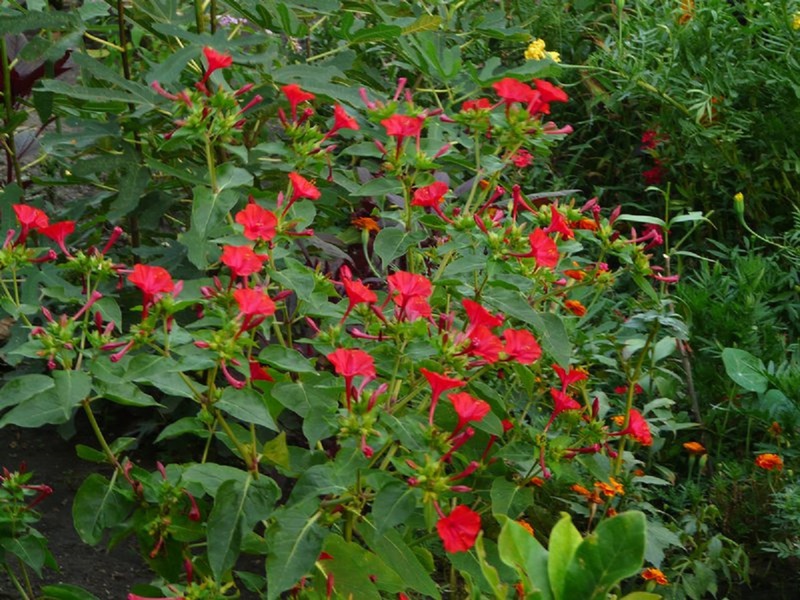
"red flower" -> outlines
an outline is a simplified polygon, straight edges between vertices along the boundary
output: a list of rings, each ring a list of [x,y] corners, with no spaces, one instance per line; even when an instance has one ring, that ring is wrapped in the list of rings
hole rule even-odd
[[[524,168],[532,164],[533,160],[533,155],[525,149],[518,149],[511,157],[511,162],[518,168]]]
[[[520,258],[534,258],[537,266],[552,269],[557,265],[559,259],[559,255],[556,243],[540,228],[536,228],[529,236],[531,250],[524,254],[513,254],[511,255]]]
[[[168,271],[162,267],[137,264],[133,266],[133,271],[128,277],[128,281],[140,289],[143,295],[143,318],[147,318],[149,306],[155,301],[157,295],[173,292],[175,285]]]
[[[490,411],[490,405],[484,401],[478,399],[465,392],[458,392],[448,395],[448,398],[452,403],[458,417],[458,422],[453,432],[453,436],[458,432],[469,422],[480,422]]]
[[[312,200],[318,200],[321,196],[321,192],[314,184],[296,172],[289,173],[289,177],[292,187],[292,195],[290,204],[297,200],[297,199],[304,198]]]
[[[468,336],[470,331],[479,326],[484,326],[488,328],[492,328],[500,326],[503,322],[503,317],[498,315],[494,315],[478,303],[472,300],[466,298],[462,300],[462,305],[466,311],[468,320],[470,325],[468,329]]]
[[[563,239],[574,239],[574,234],[571,228],[570,228],[566,219],[557,208],[556,204],[550,204],[551,220],[550,225],[543,231],[548,234],[555,232],[560,234]]]
[[[507,107],[514,102],[518,102],[526,105],[536,99],[538,95],[535,90],[528,85],[513,78],[505,78],[491,85],[497,94],[503,101]]]
[[[277,219],[273,212],[262,207],[254,202],[250,202],[246,208],[236,214],[234,221],[244,227],[243,235],[248,239],[255,241],[269,241],[273,239],[276,233]]]
[[[414,193],[412,201],[413,206],[436,208],[442,203],[445,194],[450,190],[446,183],[439,181],[417,189]]]
[[[365,381],[363,385],[376,377],[376,373],[373,359],[367,352],[357,349],[348,349],[340,348],[327,355],[327,359],[332,363],[337,374],[345,378],[346,395],[347,407],[349,412],[351,405],[351,399],[353,395],[352,384],[353,378],[357,376],[365,377]]]
[[[281,91],[283,92],[290,104],[291,110],[292,121],[296,121],[297,113],[297,106],[302,102],[315,99],[315,95],[309,92],[303,91],[298,84],[289,84],[281,87]]]
[[[360,281],[352,280],[349,276],[349,268],[347,275],[342,274],[342,284],[348,299],[348,306],[342,318],[342,324],[354,307],[360,303],[373,304],[377,302],[377,295]]]
[[[468,336],[471,341],[466,353],[472,356],[477,356],[491,364],[497,362],[503,349],[503,344],[499,337],[495,336],[485,325],[480,325],[470,329]]]
[[[491,102],[485,98],[482,98],[474,100],[468,100],[463,103],[460,112],[475,111],[479,111],[490,110],[492,106]]]
[[[342,129],[359,130],[359,126],[356,120],[352,116],[348,115],[344,108],[340,104],[336,104],[334,108],[334,123],[330,130],[325,136],[326,138],[330,137]]]
[[[442,393],[448,390],[464,387],[467,383],[459,379],[454,379],[438,373],[430,371],[424,368],[420,368],[420,372],[424,375],[432,389],[431,405],[429,413],[429,424],[433,425],[433,417],[439,399]]]
[[[556,372],[562,384],[562,391],[566,391],[568,387],[580,381],[588,379],[588,375],[585,371],[578,369],[572,369],[571,366],[568,372],[557,364],[553,364],[552,367]]]
[[[410,302],[414,299],[420,299],[425,300],[430,297],[433,291],[431,282],[423,276],[402,271],[398,271],[387,277],[390,294],[394,303],[400,308],[402,314],[408,307]]]
[[[221,262],[231,269],[233,276],[246,277],[261,270],[264,262],[269,256],[257,254],[249,246],[232,246],[228,245],[223,247]]]
[[[240,288],[233,291],[233,296],[238,305],[240,311],[245,317],[270,316],[274,314],[276,309],[275,303],[270,298],[262,289]]]
[[[632,408],[629,415],[628,425],[625,429],[612,435],[622,436],[620,435],[628,435],[644,446],[648,446],[652,445],[652,437],[649,426],[647,422],[638,410]]]
[[[231,56],[227,54],[219,52],[209,47],[204,47],[203,52],[208,63],[208,66],[202,80],[196,84],[196,88],[205,94],[210,95],[206,85],[209,78],[214,71],[231,66],[233,60]],[[155,81],[153,88],[161,93],[160,87]],[[162,92],[162,95],[169,98],[171,95]]]
[[[561,89],[544,80],[536,79],[534,82],[537,91],[539,92],[541,104],[536,108],[538,108],[537,112],[544,114],[550,114],[550,102],[568,102],[568,95]]]
[[[397,138],[398,146],[405,137],[415,137],[420,135],[424,121],[424,117],[396,114],[380,122],[386,128],[386,135]]]
[[[646,185],[658,185],[662,183],[666,173],[661,161],[655,158],[655,165],[652,169],[647,170],[642,173]]]
[[[755,463],[759,468],[770,471],[775,470],[781,471],[783,468],[783,459],[778,455],[771,453],[765,453],[757,456],[755,460]]]
[[[449,516],[440,518],[437,524],[437,531],[447,552],[453,553],[466,551],[473,547],[481,528],[481,520],[478,514],[465,505],[460,505],[451,511]]]
[[[521,364],[526,365],[531,364],[538,360],[542,354],[541,348],[532,334],[525,330],[519,330],[507,329],[502,332],[505,339],[505,344],[504,351],[508,360],[514,360]]]
[[[275,380],[269,373],[261,364],[254,360],[250,360],[249,363],[250,376],[251,380],[258,381],[265,381],[272,382]]]
[[[66,237],[74,232],[75,228],[75,221],[62,221],[57,223],[52,224],[39,228],[39,232],[55,242],[67,257],[71,256],[65,244]]]
[[[554,408],[550,418],[544,430],[547,431],[554,420],[563,412],[570,410],[580,410],[581,406],[579,403],[562,391],[552,388],[549,390],[554,401]]]
[[[49,225],[49,220],[47,215],[39,209],[27,205],[15,204],[12,207],[20,224],[25,232],[32,230],[37,230]]]

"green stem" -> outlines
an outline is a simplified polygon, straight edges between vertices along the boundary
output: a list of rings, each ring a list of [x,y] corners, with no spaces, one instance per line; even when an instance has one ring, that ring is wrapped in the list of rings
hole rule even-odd
[[[196,26],[198,34],[203,34],[204,30],[203,0],[194,0],[194,6],[195,18]]]
[[[28,594],[22,586],[18,579],[7,563],[4,566],[9,578],[12,582],[20,595],[21,600],[31,600],[32,596]]]
[[[89,398],[86,398],[81,402],[88,419],[93,432],[105,455],[111,465],[119,472],[123,472],[123,469],[116,456],[110,448],[106,441],[104,436],[98,424],[91,407]]]
[[[258,479],[259,475],[257,465],[252,454],[248,449],[244,447],[235,435],[219,410],[215,409],[215,415],[216,421],[220,423],[224,431],[236,448],[247,467],[248,471],[252,474],[254,479]]]
[[[217,4],[216,0],[210,0],[210,19],[209,21],[210,31],[213,35],[216,31],[217,11]]]
[[[205,147],[205,151],[209,176],[210,185],[213,193],[216,194],[219,192],[217,185],[216,164],[211,140],[208,135],[204,135]]]
[[[7,46],[5,36],[0,36],[0,69],[2,69],[3,93],[3,98],[5,113],[5,124],[7,129],[13,118],[13,106],[11,90],[11,70],[8,59]],[[5,136],[5,143],[9,159],[8,170],[9,176],[8,178],[9,182],[19,180],[21,170],[16,151],[14,131],[9,129]]]

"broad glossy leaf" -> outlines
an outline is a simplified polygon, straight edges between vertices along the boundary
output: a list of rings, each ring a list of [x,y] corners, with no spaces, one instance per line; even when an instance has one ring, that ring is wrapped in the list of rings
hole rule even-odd
[[[564,594],[567,574],[567,570],[577,549],[582,541],[582,537],[573,524],[571,518],[568,514],[564,514],[552,529],[549,542],[549,558],[547,567],[551,589],[555,600],[571,600],[571,597]]]
[[[723,362],[728,376],[736,383],[746,390],[758,393],[766,392],[769,382],[765,374],[766,370],[762,361],[745,350],[734,348],[725,348],[722,353]]]
[[[533,593],[533,599],[542,600],[552,600],[553,596],[550,587],[550,582],[548,572],[548,552],[532,534],[512,519],[506,519],[498,539],[498,548],[500,557],[503,562],[517,570],[521,576],[527,579],[528,587]]]
[[[106,479],[98,473],[93,473],[87,477],[76,493],[72,509],[73,522],[75,529],[83,541],[90,545],[95,545],[102,540],[104,528],[115,527],[122,523],[133,506],[132,502],[120,494],[115,488],[114,482]]]
[[[265,427],[273,431],[279,431],[273,419],[261,394],[252,388],[236,389],[228,386],[223,392],[221,399],[213,405],[217,408],[247,424],[251,423]]]

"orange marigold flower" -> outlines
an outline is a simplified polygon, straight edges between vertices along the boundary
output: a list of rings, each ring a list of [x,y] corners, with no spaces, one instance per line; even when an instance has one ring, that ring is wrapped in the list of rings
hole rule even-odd
[[[533,536],[534,534],[534,530],[532,526],[530,524],[523,520],[517,520],[516,522],[521,526]]]
[[[573,279],[578,281],[582,281],[586,276],[585,271],[576,269],[571,269],[563,271],[565,275]]]
[[[570,224],[573,229],[583,230],[594,231],[598,230],[599,226],[595,220],[588,218],[582,218],[578,221]]]
[[[782,429],[779,423],[777,422],[773,422],[770,426],[768,430],[768,432],[772,435],[776,437],[780,436],[782,433]]]
[[[595,492],[590,491],[584,487],[578,484],[573,484],[570,489],[574,492],[582,496],[592,503],[597,504],[602,504],[603,502],[599,495]]]
[[[534,476],[530,479],[529,484],[532,485],[536,487],[542,487],[544,484],[544,480],[539,477]]]
[[[375,219],[368,217],[354,217],[351,222],[355,227],[361,230],[366,230],[370,232],[380,232],[381,228]]]
[[[624,495],[625,493],[624,486],[612,477],[609,478],[609,483],[601,482],[596,482],[594,485],[598,492],[609,498],[618,495]]]
[[[606,516],[610,518],[615,516],[618,514],[616,510],[612,507],[609,507],[606,512]]]
[[[783,461],[781,457],[775,454],[770,453],[766,453],[756,456],[755,463],[758,467],[768,471],[777,470],[779,471],[783,469]]]
[[[611,419],[616,426],[621,427],[624,425],[625,417],[624,415],[616,415],[611,417]]]
[[[641,469],[637,469],[633,471],[633,475],[639,477],[641,477],[645,475],[645,471]]]
[[[700,455],[706,454],[706,450],[704,446],[698,442],[692,441],[683,444],[684,449],[690,454],[699,456]]]
[[[668,585],[669,581],[661,570],[651,567],[643,570],[641,576],[644,580],[651,581],[655,581],[659,585]]]
[[[564,304],[565,308],[577,316],[582,317],[586,314],[587,310],[585,306],[581,302],[577,300],[567,300]]]

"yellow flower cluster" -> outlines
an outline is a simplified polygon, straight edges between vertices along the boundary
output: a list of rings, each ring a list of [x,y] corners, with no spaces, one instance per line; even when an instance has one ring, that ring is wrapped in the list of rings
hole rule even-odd
[[[544,40],[540,39],[534,39],[527,48],[524,54],[525,60],[543,60],[548,58],[555,62],[560,62],[560,55],[558,52],[546,51],[546,45]]]
[[[796,30],[800,30],[800,12],[796,12],[793,16],[792,21],[792,29]]]

